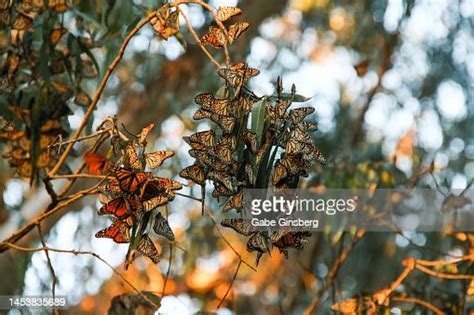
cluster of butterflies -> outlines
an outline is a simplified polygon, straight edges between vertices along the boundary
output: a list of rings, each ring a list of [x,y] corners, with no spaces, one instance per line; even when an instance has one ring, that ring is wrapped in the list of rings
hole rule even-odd
[[[8,159],[9,165],[15,169],[15,175],[22,178],[31,179],[35,171],[54,166],[57,160],[57,156],[54,151],[50,150],[49,147],[57,139],[58,135],[67,136],[68,133],[64,130],[60,121],[53,119],[47,120],[41,123],[38,129],[36,142],[32,142],[31,110],[27,109],[20,109],[16,107],[11,107],[10,110],[15,118],[19,120],[27,128],[20,130],[15,130],[15,124],[10,121],[8,125],[0,129],[0,139],[5,140],[5,150],[2,157]]]
[[[95,236],[99,238],[109,238],[118,243],[130,243],[129,250],[127,255],[126,266],[132,262],[136,255],[137,251],[149,258],[156,264],[159,260],[160,254],[151,239],[147,230],[149,224],[153,218],[153,229],[156,234],[166,237],[169,241],[174,241],[175,237],[166,218],[161,213],[158,208],[165,205],[174,199],[174,191],[181,189],[182,185],[178,182],[167,178],[157,177],[145,169],[154,169],[160,166],[165,160],[173,155],[173,151],[160,151],[145,153],[146,138],[153,126],[153,123],[143,129],[137,138],[126,144],[123,154],[117,161],[110,172],[114,178],[99,188],[103,198],[104,204],[98,211],[98,215],[110,215],[113,223],[108,227],[97,232]]]
[[[273,247],[278,248],[280,253],[283,253],[287,259],[288,257],[288,248],[302,249],[307,237],[311,236],[311,232],[301,231],[288,231],[283,229],[271,232],[258,232],[248,219],[236,218],[227,218],[222,221],[221,225],[232,229],[241,235],[250,237],[246,245],[248,252],[257,252],[256,264],[258,265],[260,259],[264,253],[270,254]]]
[[[277,92],[278,94],[276,103],[272,107],[271,103],[267,103],[267,111],[270,122],[268,130],[270,134],[278,139],[278,146],[284,150],[280,158],[276,160],[273,178],[273,186],[278,189],[295,188],[295,182],[297,183],[299,176],[305,177],[308,175],[306,170],[317,163],[324,164],[326,159],[315,146],[313,141],[309,133],[317,130],[317,126],[309,122],[305,121],[306,117],[314,112],[314,107],[301,107],[293,109],[289,109],[296,95],[296,90],[293,84],[291,93],[288,97],[283,97],[281,80],[279,79],[277,85]]]
[[[168,3],[166,3],[157,10],[154,17],[151,19],[150,24],[158,35],[165,40],[179,32],[179,13],[177,10],[171,11],[171,5]]]
[[[193,116],[194,120],[209,119],[217,125],[215,129],[196,133],[183,138],[191,147],[189,154],[195,158],[195,162],[181,171],[180,176],[203,186],[209,181],[213,182],[214,189],[212,196],[217,199],[226,198],[223,208],[225,212],[235,209],[239,214],[243,207],[243,189],[248,188],[268,188],[268,184],[278,189],[295,187],[300,177],[307,175],[306,170],[317,162],[324,163],[325,159],[314,145],[308,132],[317,130],[315,126],[304,119],[315,110],[310,107],[289,109],[296,96],[294,85],[291,94],[283,94],[281,79],[277,85],[277,95],[262,100],[253,94],[245,85],[246,81],[257,75],[260,71],[248,67],[242,62],[227,68],[221,68],[218,73],[225,81],[225,92],[217,96],[211,93],[202,93],[196,96],[195,101],[200,107]],[[268,236],[265,232],[250,231],[249,224],[241,219],[226,219],[222,225],[232,228],[240,234],[250,237],[247,243],[247,250],[257,252],[257,265],[263,253],[270,253],[272,245],[278,248],[287,256],[287,248],[302,248],[304,239],[310,235],[306,232],[285,230]],[[254,114],[253,109],[258,101],[263,102],[265,111],[263,127],[260,135],[253,129],[248,129],[248,121]],[[260,177],[273,175],[272,181],[262,181]],[[276,151],[280,153],[276,159]]]
[[[219,27],[213,26],[210,27],[208,32],[200,39],[204,44],[209,45],[217,49],[223,48],[223,47],[233,43],[239,38],[242,33],[248,29],[250,23],[244,22],[239,22],[230,25],[225,32]],[[226,22],[231,18],[240,14],[242,10],[236,7],[223,6],[217,8],[217,18],[222,22]]]

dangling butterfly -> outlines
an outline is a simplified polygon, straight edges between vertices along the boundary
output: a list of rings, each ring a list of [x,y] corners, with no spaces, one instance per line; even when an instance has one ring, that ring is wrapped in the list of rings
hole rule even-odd
[[[139,252],[148,257],[154,262],[152,263],[156,263],[160,262],[159,253],[152,241],[147,234],[143,234],[141,239],[139,243],[137,248]]]
[[[176,240],[173,232],[168,222],[162,215],[159,211],[155,217],[155,219],[153,225],[153,230],[158,234],[167,238],[168,240],[172,241]]]
[[[255,154],[257,151],[257,146],[258,144],[257,137],[256,133],[247,130],[243,132],[242,133],[241,135],[244,142],[249,149],[252,154]]]
[[[236,209],[238,213],[239,212],[240,212],[243,206],[242,204],[243,198],[243,191],[241,190],[229,198],[226,203],[223,209],[224,212],[227,212],[232,209]]]
[[[221,224],[222,226],[231,228],[241,235],[248,236],[258,232],[255,228],[250,222],[249,220],[238,218],[229,218],[222,220]]]
[[[128,243],[130,240],[130,234],[129,227],[124,223],[114,218],[113,221],[112,225],[106,228],[99,231],[95,234],[95,237],[100,238],[109,238],[113,239],[116,243]]]

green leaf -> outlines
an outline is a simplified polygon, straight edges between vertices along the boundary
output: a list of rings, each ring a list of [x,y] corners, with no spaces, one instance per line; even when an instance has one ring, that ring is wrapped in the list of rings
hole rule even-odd
[[[289,93],[282,93],[282,98],[285,99],[292,99],[293,102],[305,102],[311,99],[311,98],[306,97],[298,94],[295,94],[293,98],[293,94]]]
[[[266,108],[265,104],[266,100],[264,99],[254,104],[252,108],[252,113],[251,130],[256,133],[258,142],[260,144],[262,140],[263,133],[266,113]]]

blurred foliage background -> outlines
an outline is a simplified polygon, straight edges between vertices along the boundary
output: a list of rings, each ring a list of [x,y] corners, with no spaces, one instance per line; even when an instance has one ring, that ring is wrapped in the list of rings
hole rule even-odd
[[[268,1],[260,0],[214,0],[211,5],[238,5],[243,11],[242,19],[250,23],[250,28],[230,50],[234,61],[244,61],[262,73],[249,82],[256,95],[273,94],[277,77],[281,75],[286,91],[295,83],[298,93],[312,98],[305,104],[316,108],[314,118],[320,129],[313,135],[318,147],[328,160],[326,165],[313,168],[301,187],[358,188],[391,187],[413,183],[421,187],[436,187],[434,177],[446,190],[468,188],[474,177],[474,2],[470,0],[371,1],[285,0]],[[74,99],[81,92],[92,94],[127,33],[161,3],[147,0],[89,1],[65,1],[66,11],[56,7],[36,17],[22,39],[31,50],[31,61],[20,62],[21,87],[7,94],[8,56],[22,45],[12,45],[11,29],[3,20],[0,33],[1,62],[4,66],[0,99],[1,114],[7,118],[12,99],[35,103],[32,115],[40,115],[39,126],[55,115],[53,101],[68,107],[67,116],[60,112],[65,134],[78,127],[85,112],[84,104]],[[134,133],[152,121],[156,126],[152,135],[154,149],[174,150],[177,154],[160,169],[160,175],[184,181],[176,174],[193,161],[186,152],[190,149],[181,137],[198,130],[206,130],[209,124],[192,121],[192,115],[197,108],[192,100],[200,91],[215,91],[222,83],[213,67],[184,27],[181,42],[172,37],[166,42],[155,36],[151,27],[145,27],[132,41],[108,84],[88,127],[89,132],[106,116],[115,114]],[[180,313],[214,310],[231,282],[238,259],[222,240],[209,218],[200,216],[200,203],[178,197],[169,207],[169,220],[181,249],[162,246],[163,258],[157,267],[144,260],[138,260],[123,274],[141,289],[161,293],[172,254],[170,273],[159,311]],[[351,243],[352,234],[332,232],[315,234],[302,252],[291,251],[289,260],[277,253],[263,258],[256,273],[243,266],[220,313],[302,313],[328,280],[328,273],[344,247]],[[317,313],[329,313],[332,303],[387,287],[402,271],[401,261],[410,256],[426,259],[438,259],[449,255],[466,255],[473,247],[473,233],[368,233],[355,247],[335,278],[330,289],[322,294]],[[71,313],[102,313],[108,310],[112,297],[130,291],[107,267],[90,257],[50,253],[58,280],[56,294],[69,296],[73,306]],[[45,221],[44,230],[50,247],[93,250],[116,266],[123,262],[125,247],[93,238],[95,231],[107,225],[107,220],[95,214],[99,204],[96,197],[87,197]],[[0,239],[4,239],[48,205],[49,197],[41,186],[30,187],[28,181],[15,177],[5,158],[1,164]],[[0,255],[1,294],[48,294],[51,290],[51,278],[44,252],[26,254],[10,250]],[[473,310],[474,289],[468,282],[442,280],[415,273],[405,281],[402,290],[409,295],[427,299],[447,313],[466,314]],[[196,5],[184,9],[198,33],[203,34],[211,23],[211,16]],[[224,228],[225,236],[249,262],[255,258],[246,252],[244,238]],[[52,30],[60,26],[68,31],[56,48],[49,50],[44,43]],[[72,62],[63,73],[56,74],[43,67],[68,55]],[[66,78],[69,98],[55,97],[53,80]],[[26,246],[40,245],[37,233],[33,231],[18,244]],[[394,313],[422,311],[412,303],[391,308]],[[77,191],[92,184],[86,180],[77,183],[72,190]],[[1,0],[2,20],[11,12]],[[199,187],[191,187],[187,192],[200,197]],[[435,169],[433,176],[421,176],[431,167]],[[465,272],[472,272],[471,264],[462,266]],[[223,57],[213,50],[219,61]]]

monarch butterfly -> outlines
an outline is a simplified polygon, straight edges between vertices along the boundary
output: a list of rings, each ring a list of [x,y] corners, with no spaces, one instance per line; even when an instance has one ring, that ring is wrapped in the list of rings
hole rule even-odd
[[[250,25],[249,23],[245,22],[240,22],[230,25],[228,32],[228,40],[231,44],[240,37],[240,36],[243,32],[247,30]]]
[[[223,6],[217,8],[217,13],[219,20],[223,21],[222,22],[226,21],[232,17],[237,15],[241,14],[241,9],[236,7]]]
[[[111,183],[104,185],[98,187],[99,192],[106,195],[110,197],[115,197],[122,194],[122,192],[118,183],[119,182],[111,182]]]
[[[234,127],[236,122],[234,118],[230,116],[226,116],[209,112],[210,111],[202,110],[197,110],[193,117],[196,120],[206,119],[210,119],[216,123],[227,133],[231,133]]]
[[[251,164],[246,164],[245,166],[245,170],[247,177],[249,183],[253,185],[255,183],[256,177],[253,168]]]
[[[230,115],[230,104],[228,100],[224,99],[215,99],[211,93],[204,93],[197,95],[195,98],[195,102],[200,105],[201,105],[201,108],[207,111],[221,115],[228,116]]]
[[[238,233],[245,236],[249,236],[257,232],[257,231],[254,226],[253,227],[249,220],[238,218],[228,218],[223,220],[222,220],[221,224],[222,226],[231,228]]]
[[[167,238],[168,240],[173,241],[175,240],[175,237],[171,228],[170,227],[168,222],[159,211],[155,217],[155,218],[153,226],[153,230],[158,234],[163,236]]]
[[[185,178],[190,180],[198,184],[203,185],[205,184],[205,173],[203,169],[203,168],[196,164],[187,167],[182,170],[179,174],[182,178]]]
[[[183,137],[183,138],[188,144],[192,145],[192,143],[199,143],[206,146],[214,146],[216,143],[215,135],[213,131],[209,130],[208,131],[204,131],[193,134],[192,135]]]
[[[228,163],[233,161],[232,156],[232,152],[231,147],[225,144],[220,144],[215,146],[210,150],[211,155],[220,160],[224,162]]]
[[[154,178],[150,180],[145,183],[145,187],[154,187],[151,189],[155,189],[155,191],[161,191],[178,190],[182,188],[182,184],[176,181],[166,178],[156,177],[152,177]]]
[[[99,215],[111,214],[121,220],[128,217],[133,213],[136,214],[142,210],[142,205],[140,201],[136,195],[133,195],[129,197],[123,196],[119,197],[112,200],[105,205],[100,208],[98,212]]]
[[[58,27],[60,28],[53,29],[50,34],[50,42],[52,46],[56,46],[56,44],[58,44],[62,37],[67,31],[67,29],[63,27]]]
[[[90,151],[89,151],[85,153],[84,157],[84,161],[86,165],[88,172],[88,173],[96,175],[102,175],[109,167],[110,166],[110,162],[106,159],[100,155],[94,152]]]
[[[266,236],[259,232],[257,233],[256,233],[248,240],[247,245],[247,250],[250,252],[257,251],[256,264],[258,266],[260,258],[262,257],[263,253],[269,253],[270,251],[268,244],[268,240],[267,240]]]
[[[224,207],[223,211],[226,212],[232,209],[236,209],[239,213],[243,206],[242,204],[243,198],[243,191],[241,190],[229,198],[226,203]]]
[[[282,100],[275,105],[275,113],[279,119],[284,117],[287,110],[290,106],[291,105],[291,101],[287,100]]]
[[[119,168],[115,173],[115,177],[117,178],[120,187],[124,192],[129,193],[134,193],[140,185],[152,177],[152,174],[149,172],[135,172],[129,168]]]
[[[326,159],[320,151],[315,148],[310,152],[308,153],[304,152],[303,155],[303,159],[309,161],[315,161],[319,163],[324,165],[326,163]]]
[[[247,113],[251,111],[253,106],[254,102],[253,100],[243,95],[241,95],[238,100],[238,105],[242,108],[244,113]]]
[[[142,164],[133,146],[132,145],[128,145],[126,148],[126,164],[135,170],[142,170]]]
[[[227,189],[225,186],[218,183],[214,183],[214,190],[212,193],[212,197],[217,198],[222,196],[229,197],[233,195],[235,191]]]
[[[226,38],[224,33],[217,27],[211,26],[209,29],[208,33],[205,34],[201,39],[201,41],[205,44],[209,45],[217,49],[221,48],[225,45],[226,45],[228,40]]]
[[[207,174],[209,179],[213,180],[218,182],[226,188],[227,190],[232,191],[234,190],[234,188],[231,177],[227,174],[223,172],[217,171],[211,171]]]
[[[106,228],[99,231],[95,234],[95,237],[100,238],[109,238],[113,239],[116,243],[128,243],[130,240],[130,234],[129,227],[124,223],[114,218],[113,221],[112,225]]]
[[[140,194],[140,198],[143,204],[143,209],[146,211],[150,211],[161,205],[165,204],[174,198],[173,192],[168,191],[166,187],[163,187],[152,180],[145,183],[141,189]]]
[[[273,177],[273,181],[276,186],[278,186],[281,182],[285,180],[290,176],[288,172],[286,167],[278,160],[275,164],[275,168]]]
[[[159,253],[155,246],[147,234],[143,234],[141,239],[139,243],[137,248],[139,252],[148,257],[154,262],[152,263],[157,263],[160,261],[159,257]]]
[[[137,137],[137,139],[138,145],[142,146],[146,145],[146,140],[149,134],[154,127],[154,125],[155,124],[151,123],[150,124],[144,127],[141,131]]]
[[[313,113],[316,110],[312,107],[300,107],[302,108],[298,108],[290,110],[289,115],[292,122],[297,123],[303,121],[304,118],[309,115]]]
[[[257,137],[256,133],[252,132],[247,130],[247,131],[242,132],[242,138],[244,142],[251,152],[253,154],[255,154],[257,150]]]
[[[314,124],[306,121],[302,121],[297,124],[296,127],[297,128],[301,130],[308,131],[317,131],[317,126]]]
[[[174,155],[174,151],[158,151],[146,154],[145,155],[145,162],[146,166],[152,169],[156,168],[162,165],[163,162]]]
[[[237,146],[237,137],[232,135],[226,134],[227,135],[223,135],[220,139],[220,144],[223,144],[228,145],[234,151]]]

